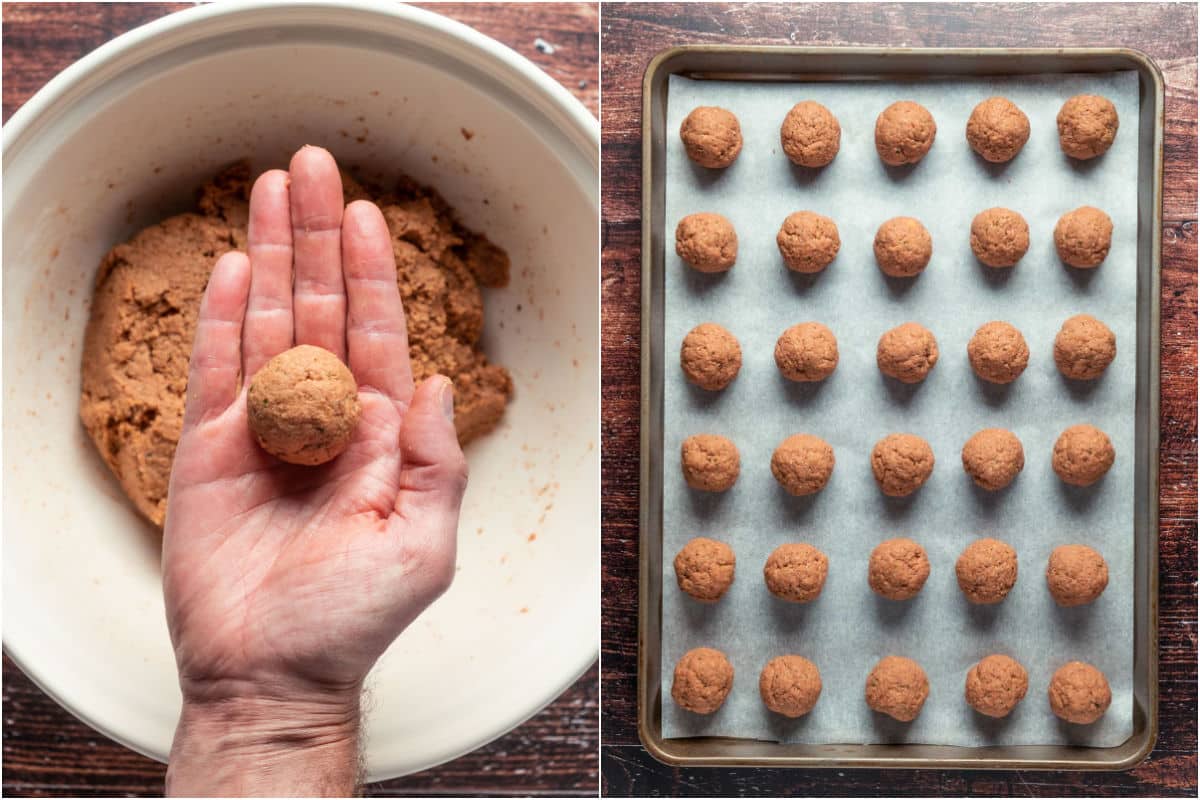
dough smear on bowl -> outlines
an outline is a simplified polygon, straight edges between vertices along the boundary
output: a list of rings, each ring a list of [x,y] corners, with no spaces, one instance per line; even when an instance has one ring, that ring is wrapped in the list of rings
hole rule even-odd
[[[159,526],[163,524],[171,464],[182,425],[189,359],[201,298],[215,260],[229,249],[245,249],[251,175],[248,163],[240,162],[225,169],[198,190],[198,212],[179,214],[152,225],[110,250],[99,266],[83,350],[80,417],[94,444],[140,513]],[[392,188],[362,184],[343,173],[344,200],[371,199],[379,205],[390,229],[398,270],[398,284],[406,311],[413,375],[418,382],[438,372],[452,378],[455,388],[455,423],[461,443],[491,431],[498,424],[514,391],[507,369],[489,362],[479,343],[484,317],[481,287],[502,287],[508,283],[509,256],[484,236],[464,228],[454,210],[433,190],[402,176]]]

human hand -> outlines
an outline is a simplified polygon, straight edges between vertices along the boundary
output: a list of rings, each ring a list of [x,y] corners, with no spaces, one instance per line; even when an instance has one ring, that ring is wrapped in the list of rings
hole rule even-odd
[[[216,263],[203,301],[191,361],[185,419],[172,470],[162,555],[165,601],[184,703],[168,770],[168,792],[179,794],[348,794],[356,780],[359,696],[366,673],[397,635],[450,585],[454,573],[457,520],[468,471],[453,425],[453,388],[447,377],[433,376],[414,390],[404,316],[389,232],[377,206],[361,200],[344,207],[340,177],[330,153],[307,146],[294,155],[288,171],[268,171],[255,182],[251,195],[247,254],[229,252]],[[346,360],[358,384],[362,414],[352,442],[337,459],[316,468],[280,463],[260,449],[247,425],[246,384],[268,359],[297,344],[314,344]]]

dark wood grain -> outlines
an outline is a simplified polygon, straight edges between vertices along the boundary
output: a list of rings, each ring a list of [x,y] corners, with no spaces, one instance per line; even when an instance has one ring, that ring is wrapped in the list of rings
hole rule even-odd
[[[595,795],[598,782],[598,670],[594,667],[555,702],[512,733],[451,763],[408,777],[366,786],[369,795]],[[10,796],[161,795],[164,767],[112,742],[73,718],[36,688],[6,657],[3,663],[3,792]],[[71,63],[117,35],[190,4],[5,4],[3,8],[3,117],[5,121],[44,84]],[[437,12],[470,25],[528,57],[597,113],[599,106],[598,11],[595,3],[489,4],[427,4]],[[553,53],[539,51],[534,42],[540,38],[554,47]]]
[[[1197,270],[1196,9],[1186,5],[826,4],[636,4],[604,4],[602,11],[603,140],[602,359],[602,495],[603,499],[602,790],[606,795],[1024,795],[1195,795],[1197,773],[1196,508]],[[866,44],[908,46],[1130,46],[1151,54],[1166,76],[1165,196],[1163,221],[1160,540],[1160,734],[1151,759],[1123,773],[904,771],[681,770],[667,767],[651,759],[639,744],[636,729],[637,594],[640,312],[641,79],[652,55],[675,44]]]

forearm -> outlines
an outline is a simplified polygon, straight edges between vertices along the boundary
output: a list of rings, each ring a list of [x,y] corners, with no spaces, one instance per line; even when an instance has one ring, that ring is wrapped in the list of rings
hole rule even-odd
[[[185,701],[172,748],[166,781],[167,795],[200,796],[353,796],[359,777],[359,700],[355,694],[310,700],[223,699],[219,701]]]

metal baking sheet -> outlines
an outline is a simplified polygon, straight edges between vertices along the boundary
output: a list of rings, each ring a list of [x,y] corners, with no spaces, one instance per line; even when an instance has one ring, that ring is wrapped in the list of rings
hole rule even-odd
[[[1064,66],[1041,75],[824,73],[807,87],[765,83],[768,74],[671,74],[662,88],[677,97],[660,128],[674,180],[656,221],[661,242],[668,242],[678,216],[711,209],[733,218],[742,242],[738,269],[716,281],[691,274],[665,245],[655,252],[662,295],[659,345],[660,417],[655,429],[661,493],[659,539],[660,684],[655,733],[666,754],[680,745],[704,747],[718,759],[728,748],[714,734],[769,747],[877,747],[885,741],[918,758],[924,748],[940,745],[967,752],[1034,747],[1113,754],[1138,738],[1136,603],[1135,492],[1139,466],[1137,395],[1144,360],[1138,343],[1144,270],[1107,273],[1086,283],[1057,264],[1049,234],[1059,213],[1089,201],[1107,208],[1118,226],[1107,265],[1139,262],[1142,198],[1138,183],[1101,181],[1089,169],[1070,169],[1058,153],[1052,118],[1063,97],[1086,90],[1117,100],[1125,137],[1107,156],[1107,175],[1139,171],[1143,140],[1141,74],[1129,64],[1088,74]],[[1062,386],[1047,353],[1062,318],[1089,309],[1117,331],[1121,362],[1085,397]],[[939,145],[910,175],[883,170],[871,148],[871,122],[887,96],[925,102],[939,121]],[[709,319],[726,324],[742,339],[745,363],[739,380],[717,398],[696,393],[671,366],[685,330]],[[931,484],[906,503],[885,502],[870,481],[866,460],[872,441],[895,428],[925,434],[940,457]],[[980,725],[961,699],[962,673],[991,645],[1022,660],[1031,673],[1030,698],[1005,723]],[[824,173],[791,172],[778,149],[778,119],[801,94],[827,104],[843,122],[843,153]],[[1039,575],[1050,548],[1066,541],[1091,541],[1110,561],[1110,585],[1103,602],[1081,614],[1056,611]],[[960,137],[973,102],[994,92],[1010,96],[1031,116],[1035,134],[1018,160],[1004,169],[980,166]],[[1058,429],[1086,419],[1109,431],[1120,455],[1102,493],[1065,494],[1049,469],[1048,453]],[[729,651],[737,672],[734,691],[719,714],[700,718],[660,702],[670,686],[670,667],[683,651],[703,643]],[[911,725],[882,724],[860,701],[865,672],[885,652],[916,655],[934,686],[922,716]],[[979,533],[1014,543],[1021,558],[1022,577],[1008,601],[990,609],[966,608],[953,581],[953,559]],[[825,320],[839,334],[844,360],[825,387],[785,387],[768,355],[778,330],[803,319]],[[672,136],[686,110],[703,102],[733,108],[741,117],[747,144],[738,163],[724,176],[691,169]],[[730,541],[739,557],[739,578],[722,604],[700,609],[674,588],[669,559],[684,541],[701,533]],[[765,467],[775,440],[802,429],[831,441],[840,461],[830,488],[811,501],[784,501]],[[930,326],[941,340],[942,361],[925,385],[897,396],[875,373],[871,352],[878,333],[909,318]],[[829,272],[816,279],[791,278],[774,252],[773,232],[783,216],[801,207],[833,215],[842,230],[843,250]],[[776,543],[809,540],[831,555],[831,576],[822,599],[809,608],[782,608],[761,587],[761,563]],[[1054,665],[1071,657],[1096,663],[1110,676],[1115,702],[1102,722],[1087,728],[1060,726],[1045,708],[1044,690]],[[1013,489],[997,498],[974,493],[957,462],[960,443],[976,429],[994,425],[1013,428],[1026,444],[1027,469]],[[899,606],[876,600],[865,587],[865,557],[879,539],[910,534],[929,549],[935,573],[919,599]],[[770,655],[800,651],[821,665],[827,688],[817,709],[800,723],[788,723],[761,709],[756,674]],[[923,219],[934,235],[935,257],[927,274],[908,286],[883,281],[869,256],[872,231],[894,206]],[[679,441],[693,432],[726,432],[743,448],[743,477],[731,498],[697,498],[681,485],[676,464]],[[965,242],[970,215],[993,204],[1020,209],[1031,223],[1032,250],[1002,285],[975,263]],[[1009,319],[1024,331],[1033,352],[1030,368],[1017,384],[1001,392],[973,381],[962,350],[974,327],[992,318]],[[1037,182],[1041,192],[1028,192],[1032,168],[1055,157]],[[876,424],[845,424],[844,411]],[[750,177],[760,192],[735,191]],[[856,327],[849,306],[862,310]]]

